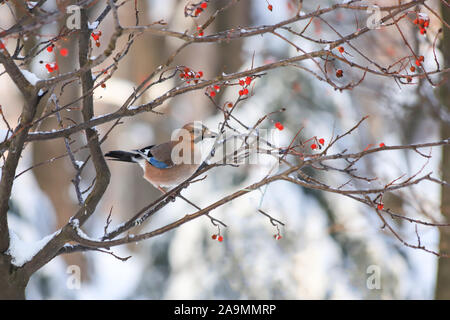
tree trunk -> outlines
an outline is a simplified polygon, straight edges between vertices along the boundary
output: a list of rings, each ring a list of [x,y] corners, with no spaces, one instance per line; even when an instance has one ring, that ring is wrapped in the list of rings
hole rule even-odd
[[[25,275],[23,271],[14,266],[10,262],[10,257],[4,254],[0,254],[0,300],[16,300],[20,299],[21,300],[25,299],[25,289],[29,278]]]
[[[440,258],[438,264],[438,270],[435,297],[437,299],[450,299],[450,258]],[[446,219],[448,224],[450,220],[450,191],[448,187],[442,186],[441,191],[441,213]],[[441,51],[444,56],[444,65],[448,66],[450,63],[450,32],[448,28],[443,27],[443,35],[441,47]],[[446,81],[438,90],[440,100],[445,111],[450,112],[450,81]],[[450,182],[450,148],[446,148],[442,147],[442,180]],[[446,227],[440,229],[440,242],[439,246],[440,252],[450,254],[450,228]],[[441,139],[448,139],[450,136],[450,123],[441,120]],[[441,2],[441,7],[442,17],[444,21],[450,21],[450,9]]]

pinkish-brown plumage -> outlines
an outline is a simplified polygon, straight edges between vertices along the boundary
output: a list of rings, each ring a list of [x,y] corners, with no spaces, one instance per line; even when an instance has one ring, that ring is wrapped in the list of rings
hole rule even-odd
[[[176,137],[176,141],[171,141],[157,145],[150,146],[133,152],[117,151],[108,152],[105,156],[113,160],[138,163],[144,169],[144,178],[161,191],[165,191],[161,188],[169,188],[178,185],[187,179],[198,169],[201,164],[201,159],[193,155],[198,151],[197,145],[206,138],[215,138],[217,135],[201,124],[193,123],[187,123],[182,129]]]

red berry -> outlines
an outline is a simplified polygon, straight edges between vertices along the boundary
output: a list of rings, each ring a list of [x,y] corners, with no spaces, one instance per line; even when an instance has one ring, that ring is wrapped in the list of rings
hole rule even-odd
[[[204,10],[201,8],[197,8],[195,11],[195,16],[197,16]]]
[[[280,122],[276,122],[275,125],[276,128],[281,131],[285,128],[284,127]]]
[[[228,108],[232,108],[233,107],[233,103],[229,102],[228,101],[227,106]]]
[[[345,50],[344,47],[340,46],[339,45],[338,50],[340,53],[344,53]]]
[[[249,91],[246,87],[244,90],[243,88],[243,94],[246,95],[250,92]]]
[[[67,48],[62,48],[60,51],[60,55],[65,57],[67,56],[69,51],[68,50]]]
[[[241,79],[240,81],[239,79],[239,85],[244,86],[245,85],[245,81]]]
[[[423,36],[426,32],[427,31],[423,28],[420,28],[420,32]]]
[[[200,71],[196,74],[200,77],[203,77],[203,73],[204,72]]]
[[[217,236],[218,235],[214,234],[210,237],[214,240],[216,240]]]
[[[97,48],[98,47],[100,47],[100,42],[98,40],[96,43]]]
[[[209,93],[210,97],[215,97],[216,96],[216,92],[214,91],[212,91]]]
[[[380,147],[385,147],[385,144],[384,143],[380,143],[379,146]]]
[[[424,56],[420,55],[422,56],[419,56],[419,61],[423,62],[424,60]]]
[[[424,26],[425,28],[429,27],[429,20],[428,20],[424,22]]]
[[[418,24],[419,22],[420,21],[416,18],[413,22],[414,24]]]
[[[383,210],[384,206],[381,202],[379,205],[378,203],[377,209],[379,210]]]
[[[415,69],[417,69],[413,66],[411,66],[410,69],[411,72],[415,72]]]
[[[406,78],[408,83],[412,82],[412,77],[411,76],[407,76],[407,78]]]
[[[251,85],[250,84],[252,80],[252,78],[250,77],[246,77],[245,82],[247,85]]]
[[[424,19],[419,19],[418,22],[421,26],[422,25],[424,24]]]
[[[319,143],[322,145],[324,145],[325,141],[322,137],[320,140],[319,138]]]
[[[223,241],[223,238],[220,234],[218,237],[218,241],[221,242]]]
[[[240,96],[244,95],[243,90],[239,90],[238,94],[239,92],[239,96]]]
[[[415,63],[417,66],[421,66],[421,62],[418,60],[416,60]]]
[[[5,46],[3,42],[1,40],[0,43],[0,50],[6,49],[5,48]]]
[[[51,64],[47,63],[45,66],[47,69],[49,73],[50,73],[58,69],[58,65],[55,63]]]
[[[101,86],[102,88],[106,88],[106,84],[104,83],[102,83]]]
[[[317,148],[317,146],[314,142],[311,146],[311,150],[312,148],[313,150]]]
[[[49,52],[53,52],[53,45],[51,45],[47,47],[47,51]]]
[[[220,89],[220,86],[218,85],[214,85],[214,89],[217,91],[221,90]]]
[[[342,69],[338,69],[336,72],[336,77],[341,78],[343,75],[343,70]]]
[[[200,6],[202,7],[200,8],[206,9],[208,5],[206,2],[203,2]]]
[[[273,7],[270,3],[267,8],[268,8],[269,11],[272,11],[273,9]]]

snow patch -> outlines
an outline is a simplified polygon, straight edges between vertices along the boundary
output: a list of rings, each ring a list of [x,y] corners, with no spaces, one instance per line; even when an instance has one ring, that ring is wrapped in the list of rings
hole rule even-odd
[[[37,82],[41,80],[40,78],[39,78],[33,73],[27,70],[22,69],[21,71],[24,76],[31,85],[35,86]]]
[[[20,239],[14,232],[15,231],[10,230],[10,244],[9,248],[7,252],[12,258],[11,263],[18,267],[22,266],[33,258],[50,240],[60,232],[59,230],[54,233],[49,235],[38,241],[34,242],[26,242]]]
[[[32,9],[39,3],[34,1],[29,1],[28,0],[27,5],[29,9]]]
[[[75,162],[78,167],[82,167],[84,165],[84,161],[76,160]]]
[[[98,27],[99,23],[99,21],[95,21],[91,23],[89,21],[88,24],[88,28],[92,30],[96,29]]]

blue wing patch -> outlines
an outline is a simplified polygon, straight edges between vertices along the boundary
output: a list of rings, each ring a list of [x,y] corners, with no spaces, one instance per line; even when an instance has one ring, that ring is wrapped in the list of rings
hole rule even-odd
[[[162,169],[170,167],[165,163],[166,162],[160,161],[158,160],[153,157],[150,157],[149,159],[149,163],[153,166],[157,168],[158,168]]]

